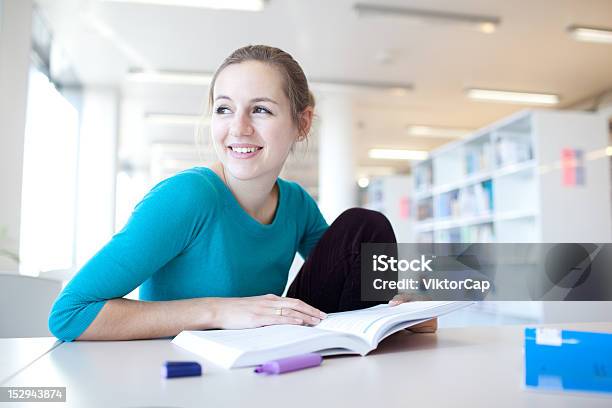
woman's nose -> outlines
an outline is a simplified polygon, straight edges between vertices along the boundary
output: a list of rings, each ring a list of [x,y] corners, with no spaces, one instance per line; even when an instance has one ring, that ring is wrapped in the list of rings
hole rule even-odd
[[[248,136],[253,134],[253,128],[248,114],[237,114],[235,116],[230,129],[233,136]]]

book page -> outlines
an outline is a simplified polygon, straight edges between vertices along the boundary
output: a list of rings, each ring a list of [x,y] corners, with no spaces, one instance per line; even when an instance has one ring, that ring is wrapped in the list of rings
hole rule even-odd
[[[429,310],[435,310],[435,309],[453,302],[437,302],[430,301],[426,302],[411,302],[405,303],[392,307],[386,304],[378,305],[370,308],[348,312],[332,313],[315,327],[322,329],[353,334],[369,340],[375,336],[376,332],[387,322],[392,319],[399,318],[403,321],[420,320],[424,319],[423,315]]]
[[[228,330],[211,330],[199,332],[192,332],[197,336],[199,335],[209,341],[215,341],[223,344],[223,346],[242,351],[254,351],[278,348],[297,343],[306,342],[315,338],[325,336],[330,334],[311,327],[292,325],[273,325],[250,329]]]

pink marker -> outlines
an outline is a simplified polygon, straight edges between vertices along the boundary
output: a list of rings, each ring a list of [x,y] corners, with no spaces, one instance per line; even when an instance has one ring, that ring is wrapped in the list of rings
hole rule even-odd
[[[254,372],[260,374],[264,374],[268,375],[284,373],[321,365],[322,359],[322,355],[315,353],[309,353],[307,354],[299,355],[271,361],[265,363],[255,368]]]

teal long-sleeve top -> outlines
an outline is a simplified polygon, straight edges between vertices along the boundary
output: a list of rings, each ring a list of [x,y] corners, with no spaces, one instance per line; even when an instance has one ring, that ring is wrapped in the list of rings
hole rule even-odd
[[[261,224],[244,211],[223,181],[209,168],[197,167],[182,172],[159,183],[137,204],[125,227],[84,265],[59,295],[52,308],[49,318],[49,329],[58,338],[65,341],[73,341],[91,324],[107,300],[122,297],[138,287],[140,300],[156,301],[206,297],[235,297],[252,296],[270,293],[281,295],[287,282],[288,272],[297,251],[305,260],[328,227],[313,198],[296,183],[277,178],[279,197],[275,215],[271,224]]]

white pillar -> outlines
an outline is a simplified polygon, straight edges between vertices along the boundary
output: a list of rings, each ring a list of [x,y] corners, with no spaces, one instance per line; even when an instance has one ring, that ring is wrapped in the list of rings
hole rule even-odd
[[[115,89],[100,87],[89,87],[84,89],[82,97],[81,122],[79,145],[78,187],[75,260],[78,269],[101,248],[113,235],[115,223],[115,200],[118,122],[118,94]]]
[[[330,224],[341,212],[357,205],[357,192],[355,180],[354,133],[352,110],[352,102],[348,96],[337,93],[329,93],[321,96],[317,102],[317,114],[320,120],[319,137],[319,206],[324,217]]]
[[[0,0],[0,193],[0,270],[9,271],[18,271],[18,265],[4,251],[14,254],[19,254],[19,241],[21,209],[21,199],[27,96],[27,86],[30,62],[31,38],[32,0]]]

